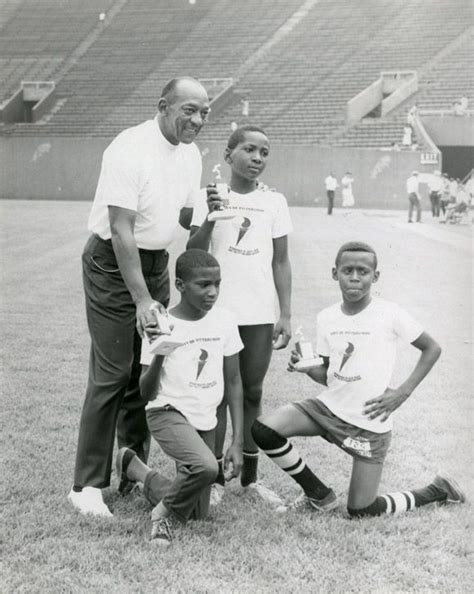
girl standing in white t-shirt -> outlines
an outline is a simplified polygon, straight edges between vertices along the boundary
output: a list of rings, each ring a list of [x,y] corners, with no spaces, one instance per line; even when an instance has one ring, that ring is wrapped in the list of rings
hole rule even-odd
[[[257,483],[258,448],[251,434],[251,426],[260,413],[263,383],[271,358],[272,348],[286,348],[291,336],[291,269],[288,253],[287,235],[292,229],[288,206],[285,197],[278,192],[259,189],[257,180],[265,168],[270,150],[268,138],[261,128],[247,124],[231,133],[224,156],[231,169],[231,177],[228,196],[220,196],[213,185],[200,190],[195,199],[189,247],[209,250],[221,264],[222,276],[219,305],[236,313],[244,348],[240,355],[240,366],[244,391],[244,465],[240,480],[243,487],[253,486],[265,499],[272,500],[272,493]],[[221,463],[226,427],[226,413],[223,405],[219,419],[216,443],[216,457]],[[223,197],[228,203],[226,212],[234,216],[225,220],[208,221],[209,212],[221,210]],[[220,470],[218,484],[224,485],[224,476]],[[278,299],[279,315],[277,311],[275,295]]]

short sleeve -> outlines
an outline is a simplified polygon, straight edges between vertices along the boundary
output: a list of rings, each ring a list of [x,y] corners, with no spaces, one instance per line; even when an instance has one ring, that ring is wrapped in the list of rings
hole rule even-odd
[[[241,351],[244,346],[241,340],[236,319],[232,313],[226,312],[228,316],[227,330],[225,338],[224,349],[224,356],[231,356]]]
[[[205,220],[208,214],[207,197],[206,189],[204,188],[197,191],[193,193],[193,200],[194,204],[193,209],[193,214],[191,224],[191,226],[195,226],[200,227]]]
[[[325,329],[325,325],[319,315],[317,318],[316,330],[317,334],[316,347],[316,352],[319,356],[324,357],[330,357],[330,349]]]
[[[132,150],[130,146],[115,146],[112,144],[106,150],[103,156],[101,170],[97,188],[95,201],[99,204],[122,207],[135,211],[137,211],[140,188],[140,177],[139,168]]]
[[[394,311],[393,324],[395,335],[407,343],[411,343],[417,339],[423,333],[424,329],[415,319],[400,307],[394,304]]]
[[[275,214],[272,229],[272,238],[278,238],[289,234],[293,229],[292,223],[286,198],[281,194],[275,194],[274,198],[275,200]]]
[[[196,194],[199,190],[201,182],[202,170],[202,161],[201,156],[196,146],[195,154],[192,155],[192,162],[190,166],[190,189],[188,193],[184,207],[189,208],[194,208]]]

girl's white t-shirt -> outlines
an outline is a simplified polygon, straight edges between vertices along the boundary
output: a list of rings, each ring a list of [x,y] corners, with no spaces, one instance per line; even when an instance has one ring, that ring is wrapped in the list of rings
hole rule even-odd
[[[379,418],[371,419],[363,413],[364,405],[367,400],[381,396],[390,384],[395,364],[397,343],[401,340],[406,343],[411,343],[423,333],[423,327],[397,304],[376,297],[361,313],[352,316],[343,314],[340,302],[324,310],[317,316],[317,355],[331,358],[327,374],[327,389],[317,397],[337,416],[348,423],[376,433],[383,433],[392,429],[392,415],[383,423]]]
[[[293,230],[286,198],[281,193],[265,190],[257,190],[247,194],[240,194],[232,191],[228,194],[230,211],[236,214],[234,219],[216,222],[211,236],[210,251],[217,259],[221,267],[222,280],[218,304],[234,312],[239,325],[251,325],[273,323],[277,320],[277,305],[272,266],[273,252],[273,239],[285,236]],[[191,226],[201,226],[208,214],[206,190],[202,188],[194,197],[194,208]]]
[[[243,348],[235,318],[231,312],[216,306],[200,320],[193,321],[183,320],[169,314],[171,324],[174,325],[172,337],[185,343],[165,357],[160,374],[158,393],[156,399],[147,403],[146,410],[170,405],[180,411],[197,430],[205,431],[213,429],[217,423],[216,410],[223,397],[224,389],[224,376],[223,371],[224,357],[236,354]],[[141,363],[146,366],[151,364],[153,356],[150,352],[150,344],[146,338],[142,342]]]

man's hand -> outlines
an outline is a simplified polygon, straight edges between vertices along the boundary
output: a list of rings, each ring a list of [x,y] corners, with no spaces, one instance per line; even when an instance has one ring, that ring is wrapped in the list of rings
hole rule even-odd
[[[223,210],[224,206],[222,198],[218,193],[215,185],[211,184],[206,187],[207,197],[207,203],[209,211],[210,212]]]
[[[229,481],[236,477],[240,474],[242,467],[243,463],[243,459],[242,448],[236,444],[232,444],[228,449],[225,455],[224,464],[224,472],[227,480]]]
[[[273,350],[279,350],[285,348],[288,344],[291,338],[291,324],[290,319],[281,317],[276,324],[273,333]]]
[[[411,395],[398,389],[387,388],[383,395],[366,401],[364,407],[363,414],[368,416],[371,420],[381,416],[380,421],[383,422],[387,420],[391,414],[403,404],[408,398]]]
[[[157,310],[166,315],[166,310],[162,304],[150,298],[151,299],[146,299],[137,303],[136,320],[136,324],[137,330],[141,338],[143,338],[145,331],[150,338],[154,336],[161,334],[159,329],[154,310]]]

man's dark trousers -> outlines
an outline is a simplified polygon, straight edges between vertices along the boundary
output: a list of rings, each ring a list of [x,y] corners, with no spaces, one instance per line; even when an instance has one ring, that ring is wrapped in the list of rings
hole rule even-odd
[[[117,428],[118,446],[132,448],[143,461],[147,460],[150,438],[144,407],[145,403],[140,396],[139,389],[141,340],[136,329],[136,307],[119,271],[111,241],[92,235],[86,245],[82,258],[87,320],[91,339],[88,383],[81,417],[75,469],[74,485],[79,487],[90,486],[100,488],[109,487],[115,434]],[[168,253],[164,250],[139,250],[143,274],[152,298],[167,306],[169,301]]]

